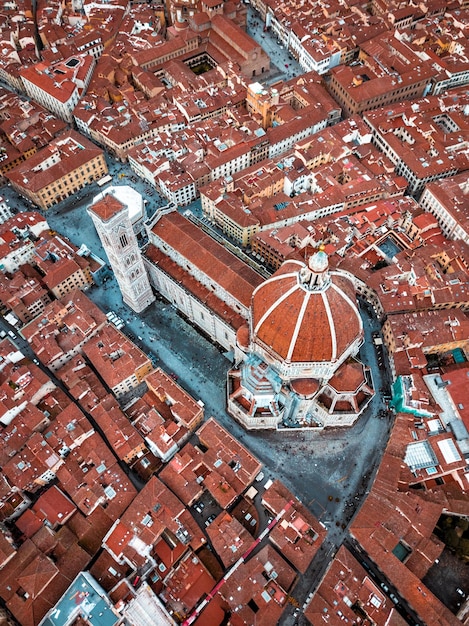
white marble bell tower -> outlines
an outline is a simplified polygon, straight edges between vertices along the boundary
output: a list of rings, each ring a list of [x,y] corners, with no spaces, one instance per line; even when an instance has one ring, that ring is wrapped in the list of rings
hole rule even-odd
[[[92,219],[120,288],[124,302],[138,314],[145,309],[155,300],[141,255],[136,236],[133,230],[128,207],[110,193],[96,202],[87,210]]]

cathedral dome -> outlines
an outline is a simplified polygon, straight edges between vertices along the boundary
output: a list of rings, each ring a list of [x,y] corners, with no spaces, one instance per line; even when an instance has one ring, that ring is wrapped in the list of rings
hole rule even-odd
[[[252,315],[251,338],[252,343],[259,346],[273,357],[287,363],[295,364],[318,363],[339,363],[351,353],[357,351],[363,335],[362,323],[356,303],[355,289],[350,280],[336,272],[329,273],[327,254],[321,250],[310,256],[308,264],[294,260],[286,261],[277,272],[254,291],[252,302]]]

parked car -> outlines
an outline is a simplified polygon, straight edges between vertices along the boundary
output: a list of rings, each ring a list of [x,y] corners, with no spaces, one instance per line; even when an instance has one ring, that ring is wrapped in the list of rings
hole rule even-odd
[[[216,516],[216,514],[213,514],[209,516],[205,522],[205,526],[207,527],[208,526],[215,520]]]

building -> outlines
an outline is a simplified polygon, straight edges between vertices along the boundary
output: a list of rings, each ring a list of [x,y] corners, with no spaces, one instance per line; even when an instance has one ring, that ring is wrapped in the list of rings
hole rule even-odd
[[[469,310],[469,292],[467,262],[468,244],[461,241],[449,241],[444,239],[434,244],[429,243],[420,247],[416,255],[405,251],[398,251],[398,247],[390,246],[389,251],[394,250],[395,257],[391,263],[373,271],[368,271],[361,276],[366,286],[361,292],[375,307],[381,318],[398,313],[411,313],[426,309],[454,309]],[[389,237],[380,243],[386,248],[389,244],[400,240]]]
[[[286,259],[297,249],[301,249],[314,238],[314,228],[311,224],[303,222],[298,222],[281,229],[275,229],[264,230],[258,233],[252,238],[251,243],[252,253],[263,259],[264,264],[276,271]]]
[[[93,221],[119,285],[124,302],[137,313],[142,312],[154,301],[155,297],[152,291],[133,227],[130,206],[110,193],[96,201],[87,211]]]
[[[38,238],[40,238],[43,232],[50,229],[46,219],[37,212],[23,212],[12,217],[0,225],[0,270],[7,273],[13,274],[23,265],[32,263],[35,253]]]
[[[197,555],[189,550],[164,578],[164,588],[159,596],[164,598],[166,608],[177,619],[179,624],[185,616],[190,616],[191,610],[215,587],[216,579],[211,575],[206,566]],[[224,616],[224,612],[215,600],[204,609],[203,620],[214,620],[206,623],[221,624]]]
[[[90,414],[102,430],[106,435],[107,440],[119,458],[125,463],[129,465],[138,458],[146,454],[147,450],[143,438],[131,424],[119,405],[117,401],[112,395],[109,394],[89,410]]]
[[[103,151],[75,131],[71,129],[50,142],[48,146],[39,151],[6,174],[14,189],[27,198],[41,209],[46,210],[55,204],[75,194],[86,185],[99,179],[107,173],[107,166]]]
[[[74,245],[59,236],[54,236],[50,238],[44,238],[36,247],[36,251],[33,262],[42,274],[42,280],[49,290],[57,299],[77,289],[85,290],[93,284],[92,270],[96,271],[98,266],[92,258],[81,256]]]
[[[441,309],[439,310],[423,310],[406,313],[397,313],[388,316],[382,327],[384,344],[389,355],[391,369],[394,375],[400,375],[409,374],[414,368],[424,370],[428,365],[428,355],[443,355],[459,349],[465,353],[469,354],[469,319],[463,311],[457,309],[449,310]]]
[[[410,99],[422,97],[430,90],[432,77],[437,73],[431,64],[423,63],[414,50],[409,46],[402,42],[393,33],[385,33],[362,44],[358,62],[348,65],[339,65],[331,69],[328,89],[343,109],[344,114],[349,116],[380,107],[402,102],[403,99]]]
[[[0,306],[3,314],[9,311],[24,325],[43,312],[45,307],[51,300],[51,295],[44,286],[39,275],[31,266],[23,265],[22,268],[17,270],[11,277],[6,274],[0,274]]]
[[[66,590],[79,571],[86,567],[89,557],[85,550],[80,547],[77,537],[68,528],[64,531],[53,531],[42,526],[34,535],[32,539],[26,539],[19,548],[15,558],[8,562],[2,570],[0,585],[0,595],[10,614],[14,616],[15,622],[25,626],[36,626],[48,610]]]
[[[49,142],[67,129],[67,124],[30,99],[22,98],[12,91],[0,90],[0,107],[2,111],[2,135],[0,141],[1,150],[0,161],[0,171],[3,175],[34,154],[37,150],[47,146]]]
[[[240,70],[246,77],[263,76],[270,68],[270,58],[259,44],[252,38],[239,26],[232,20],[219,13],[214,13],[211,18],[211,28],[207,36],[209,46],[213,46],[217,55],[220,54],[238,64]]]
[[[208,492],[222,509],[228,509],[241,495],[246,488],[253,483],[256,476],[262,468],[262,464],[242,445],[211,417],[197,432],[200,445],[186,444],[171,460],[160,473],[160,478],[179,498],[187,506],[194,503],[204,492]]]
[[[200,190],[201,204],[204,217],[208,219],[240,246],[249,247],[257,234],[268,229],[279,230],[303,220],[316,221],[320,218],[341,211],[350,211],[360,206],[386,198],[402,195],[407,185],[405,179],[395,175],[392,163],[383,157],[371,143],[371,135],[368,128],[357,116],[298,141],[294,149],[272,159],[265,159],[235,175],[209,183]],[[269,260],[269,250],[263,250],[259,247],[256,252],[265,262]],[[290,97],[296,102],[301,98],[298,84]],[[287,133],[286,124],[273,128],[272,133],[283,129]]]
[[[91,79],[96,62],[93,56],[88,54],[73,56],[57,62],[48,63],[44,61],[21,69],[20,76],[27,95],[66,122],[71,123],[73,119],[72,113],[80,98],[84,94]]]
[[[53,608],[49,610],[41,621],[39,626],[71,626],[79,620],[85,620],[92,624],[93,613],[99,617],[101,623],[107,626],[117,626],[121,621],[121,615],[114,607],[112,602],[102,587],[88,572],[82,571],[76,577]]]
[[[30,509],[23,514],[15,523],[18,528],[27,536],[31,537],[33,531],[44,524],[49,528],[54,530],[63,525],[73,516],[77,509],[74,504],[57,486],[53,485],[42,494],[39,497]]]
[[[120,407],[117,401],[107,390],[92,368],[82,356],[77,356],[60,369],[57,374],[75,400],[84,411],[90,414],[106,436],[108,443],[118,457],[133,469],[140,472],[142,478],[148,477],[158,467],[158,461],[148,449],[143,440],[143,433],[139,433],[131,423],[128,417]]]
[[[28,342],[39,360],[52,370],[56,371],[75,356],[82,353],[83,345],[100,329],[107,323],[106,315],[78,289],[59,300],[53,301],[46,306],[41,316],[37,317],[21,329],[21,334]]]
[[[457,464],[467,489],[467,475],[463,476],[462,462],[453,463],[452,446],[443,443],[444,437],[437,436],[438,443],[434,444],[438,455],[428,447],[433,437],[421,440],[421,430],[415,426],[416,415],[398,413],[388,444],[369,494],[351,523],[350,534],[371,562],[376,565],[385,584],[395,588],[398,599],[402,598],[417,616],[418,622],[430,625],[459,626],[461,622],[456,615],[435,596],[423,581],[428,571],[438,560],[445,546],[433,533],[441,514],[464,516],[467,509],[467,499],[460,489],[451,490],[452,477],[448,476],[448,485],[444,486],[444,480],[433,481],[433,490],[409,488],[409,483],[416,483],[419,476],[426,482],[432,479],[432,468],[441,461],[447,469]],[[307,608],[306,615],[313,616]],[[313,598],[314,607],[318,606]],[[336,578],[335,584],[341,584]]]
[[[392,601],[347,549],[341,545],[305,612],[305,616],[313,624],[320,622],[326,617],[329,626],[336,626],[346,620],[352,623],[358,621],[379,626],[400,622],[400,618],[396,616],[397,609]]]
[[[167,554],[172,552],[172,563],[176,563],[188,549],[197,550],[206,543],[206,539],[191,514],[182,503],[156,476],[152,476],[140,492],[133,500],[132,504],[120,518],[116,519],[109,531],[103,539],[103,547],[118,564],[126,564],[135,571],[139,570],[145,578],[158,574],[160,542],[164,545]],[[166,571],[166,566],[159,571]]]
[[[249,323],[238,330],[234,366],[228,376],[228,412],[247,429],[260,429],[298,426],[319,428],[352,425],[367,405],[373,393],[370,373],[355,357],[363,341],[363,328],[352,283],[338,271],[330,272],[327,254],[321,249],[311,256],[307,264],[300,261],[286,261],[276,273],[253,291]]]
[[[441,228],[446,237],[453,239],[460,239],[469,244],[469,214],[467,210],[467,204],[469,201],[469,181],[467,176],[467,172],[448,179],[428,183],[419,201],[422,207],[436,217]]]
[[[277,83],[271,87],[267,87],[258,82],[254,82],[248,85],[246,97],[246,106],[249,113],[254,116],[264,130],[282,124],[292,121],[292,109],[297,115],[306,116],[311,125],[311,134],[318,132],[328,126],[340,121],[341,115],[341,108],[321,84],[318,74],[313,70],[302,75],[300,79],[295,79],[282,83]],[[276,143],[271,138],[271,144]]]
[[[242,525],[240,521],[227,512],[223,510],[207,528],[207,532],[210,542],[226,569],[232,566],[246,551],[252,543],[252,534]]]
[[[83,346],[83,351],[91,364],[113,394],[118,398],[139,385],[152,368],[151,359],[111,324],[107,324]]]
[[[202,401],[197,402],[186,392],[169,375],[159,368],[149,373],[144,379],[149,391],[141,398],[135,399],[129,403],[125,410],[133,425],[144,438],[149,450],[163,461],[167,462],[187,440],[203,421],[204,413]]]
[[[299,572],[304,573],[319,550],[327,534],[327,530],[312,514],[305,505],[298,500],[279,480],[275,480],[265,491],[261,499],[262,504],[270,512],[273,517],[284,511],[283,516],[279,519],[279,523],[274,526],[269,536],[269,540],[289,563],[295,567]]]
[[[464,137],[468,127],[468,123],[464,112],[469,103],[469,97],[463,89],[448,94],[419,99],[412,102],[396,101],[393,105],[365,112],[363,118],[372,133],[372,141],[385,156],[395,165],[396,173],[404,177],[408,183],[407,192],[417,198],[423,191],[426,185],[440,179],[453,176],[468,169],[467,145]]]
[[[59,470],[57,475],[61,488],[65,490],[82,514],[90,518],[91,524],[96,520],[102,520],[100,528],[104,530],[102,537],[112,524],[113,520],[119,517],[130,504],[135,496],[136,490],[116,460],[115,456],[107,443],[97,432],[93,432],[89,437],[82,441],[81,445],[70,451],[64,463]],[[103,511],[105,515],[103,521]]]
[[[289,600],[288,592],[296,580],[296,575],[295,571],[282,556],[275,551],[270,545],[266,545],[254,556],[250,560],[239,567],[219,590],[219,595],[222,600],[222,604],[228,612],[236,615],[237,625],[242,626],[249,626],[253,624],[260,626],[268,626],[278,623],[283,612]]]
[[[7,221],[7,220],[13,216],[13,213],[6,200],[2,197],[0,197],[0,224],[2,224]]]
[[[22,490],[34,493],[47,485],[57,477],[57,473],[64,462],[63,458],[52,448],[42,435],[36,432],[28,438],[25,446],[16,452],[8,461],[3,464],[2,470],[10,484],[17,486]]]

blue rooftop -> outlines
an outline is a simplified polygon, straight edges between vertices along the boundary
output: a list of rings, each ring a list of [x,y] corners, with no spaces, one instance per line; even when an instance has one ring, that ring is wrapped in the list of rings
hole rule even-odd
[[[79,615],[81,616],[94,626],[113,626],[119,622],[120,616],[114,612],[113,608],[107,598],[106,591],[95,581],[91,575],[85,572],[81,572],[55,606],[45,617],[41,622],[39,626],[67,626],[73,623]]]
[[[288,201],[284,201],[279,203],[274,204],[274,208],[276,211],[280,211],[286,208],[290,203]]]
[[[388,257],[391,259],[397,255],[402,249],[397,244],[394,240],[387,236],[378,246],[386,255]]]

